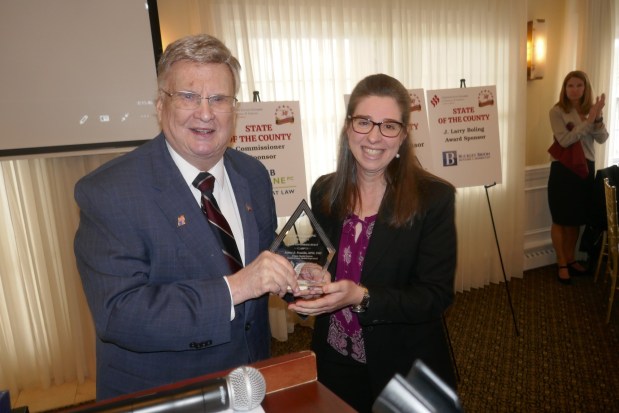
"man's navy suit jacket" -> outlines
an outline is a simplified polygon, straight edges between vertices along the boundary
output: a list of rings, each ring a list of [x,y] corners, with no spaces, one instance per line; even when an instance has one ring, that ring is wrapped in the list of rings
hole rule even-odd
[[[230,272],[214,234],[166,147],[164,135],[160,135],[135,150],[102,166],[79,181],[75,189],[75,198],[80,208],[80,222],[74,245],[77,264],[95,325],[97,337],[97,399],[104,399],[268,358],[270,350],[270,332],[268,322],[268,295],[235,306],[235,317],[231,322],[231,297],[223,276]],[[263,250],[268,249],[275,235],[277,220],[270,179],[264,166],[252,157],[229,148],[223,159],[234,191],[245,239],[245,262],[249,263]]]

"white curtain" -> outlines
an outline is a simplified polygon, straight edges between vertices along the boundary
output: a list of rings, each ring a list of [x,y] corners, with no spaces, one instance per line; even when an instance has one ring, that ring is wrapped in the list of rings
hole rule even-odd
[[[358,81],[369,74],[380,72],[395,76],[408,88],[438,89],[459,87],[462,78],[468,86],[496,85],[502,158],[502,182],[488,189],[489,201],[484,187],[458,189],[457,214],[459,244],[456,289],[460,291],[502,281],[504,266],[506,277],[523,275],[523,209],[526,70],[525,61],[526,33],[526,3],[519,0],[502,1],[478,0],[461,1],[385,0],[378,2],[371,0],[196,0],[193,7],[199,14],[203,31],[219,37],[231,48],[242,64],[242,100],[251,101],[253,91],[258,91],[263,101],[300,100],[302,126],[309,187],[321,175],[334,170],[338,136],[344,117],[344,94],[349,93]],[[502,268],[491,217],[492,210],[503,263]]]
[[[560,55],[561,59],[558,66],[560,81],[569,72],[573,70],[582,70],[588,74],[593,87],[594,96],[606,93],[606,117],[605,122],[612,137],[603,145],[596,147],[596,170],[613,163],[617,156],[613,154],[615,145],[612,132],[617,121],[617,105],[616,101],[619,94],[615,73],[617,66],[615,49],[617,36],[619,32],[616,26],[618,9],[616,0],[567,0],[565,4],[564,28]],[[558,96],[561,86],[559,82],[556,86]]]
[[[78,222],[78,209],[73,199],[73,186],[80,177],[115,155],[106,155],[65,157],[4,161],[0,162],[0,389],[8,389],[14,398],[21,389],[46,387],[76,380],[82,383],[86,377],[95,377],[94,330],[73,256],[73,238]]]
[[[409,88],[441,89],[459,87],[461,78],[470,86],[496,85],[502,162],[502,182],[486,190],[482,187],[459,189],[457,199],[458,252],[457,287],[458,292],[503,280],[503,266],[507,277],[522,275],[524,218],[523,203],[526,74],[525,59],[526,35],[526,2],[519,0],[433,0],[223,0],[219,1],[189,0],[189,9],[197,14],[188,19],[188,31],[205,31],[223,39],[243,63],[241,100],[252,101],[253,91],[258,91],[263,101],[300,100],[308,187],[321,175],[334,170],[337,138],[344,116],[344,97],[363,76],[381,71],[399,79]],[[77,210],[71,195],[75,180],[110,157],[95,156],[1,162],[0,187],[0,388],[18,389],[45,386],[94,375],[94,334],[72,255],[72,239],[77,223]],[[502,267],[495,240],[491,211],[502,255]]]
[[[616,22],[615,17],[617,5],[615,0],[586,0],[573,4],[575,16],[579,16],[578,33],[578,46],[576,56],[576,67],[588,73],[596,95],[603,93],[607,95],[606,104],[606,123],[608,130],[612,131],[617,122],[617,118],[615,114],[617,110],[617,92],[613,92],[613,86],[616,80],[613,76],[614,70],[618,70],[614,66],[615,45],[617,34],[615,26]],[[598,169],[609,165],[613,156],[607,156],[613,153],[616,144],[611,137],[596,153],[596,165]],[[614,133],[610,133],[613,138]]]

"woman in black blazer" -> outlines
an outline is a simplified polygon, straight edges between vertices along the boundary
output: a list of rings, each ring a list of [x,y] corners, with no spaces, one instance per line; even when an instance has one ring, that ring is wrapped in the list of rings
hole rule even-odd
[[[365,78],[356,86],[351,95],[342,132],[336,172],[319,178],[311,190],[312,211],[339,252],[328,268],[333,281],[323,287],[324,296],[313,299],[299,299],[289,308],[302,314],[317,315],[311,349],[317,354],[318,379],[358,411],[369,412],[375,399],[395,373],[406,375],[416,359],[421,359],[448,384],[455,388],[455,376],[442,321],[443,313],[453,301],[456,259],[455,190],[452,185],[424,170],[417,162],[407,127],[410,116],[410,97],[403,85],[391,76],[377,74]]]

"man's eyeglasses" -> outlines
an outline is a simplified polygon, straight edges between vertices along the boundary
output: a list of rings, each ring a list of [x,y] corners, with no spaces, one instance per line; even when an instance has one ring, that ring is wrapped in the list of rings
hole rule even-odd
[[[173,103],[176,108],[186,110],[195,110],[200,107],[202,100],[207,100],[210,108],[215,112],[226,113],[233,112],[237,104],[237,100],[235,97],[222,95],[213,95],[206,97],[204,97],[196,93],[184,91],[180,91],[170,92],[160,89],[165,94],[171,98]]]
[[[348,116],[348,118],[351,122],[352,130],[361,134],[366,134],[370,133],[374,126],[378,126],[381,134],[386,137],[391,138],[397,137],[404,127],[403,123],[391,120],[380,122],[375,122],[367,118],[358,116]]]

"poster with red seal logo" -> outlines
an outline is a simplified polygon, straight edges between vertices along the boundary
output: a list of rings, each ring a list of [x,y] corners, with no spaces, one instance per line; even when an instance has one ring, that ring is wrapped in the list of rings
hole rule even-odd
[[[284,101],[280,102],[243,102],[238,104],[235,133],[230,142],[230,146],[235,149],[246,153],[261,161],[267,169],[271,178],[278,217],[285,217],[290,216],[307,196],[307,188],[299,103],[295,101]]]
[[[496,86],[483,86],[466,88],[435,90],[427,90],[426,99],[428,106],[428,119],[433,160],[433,173],[447,180],[457,187],[465,187],[489,185],[502,182],[500,145],[496,93]]]

